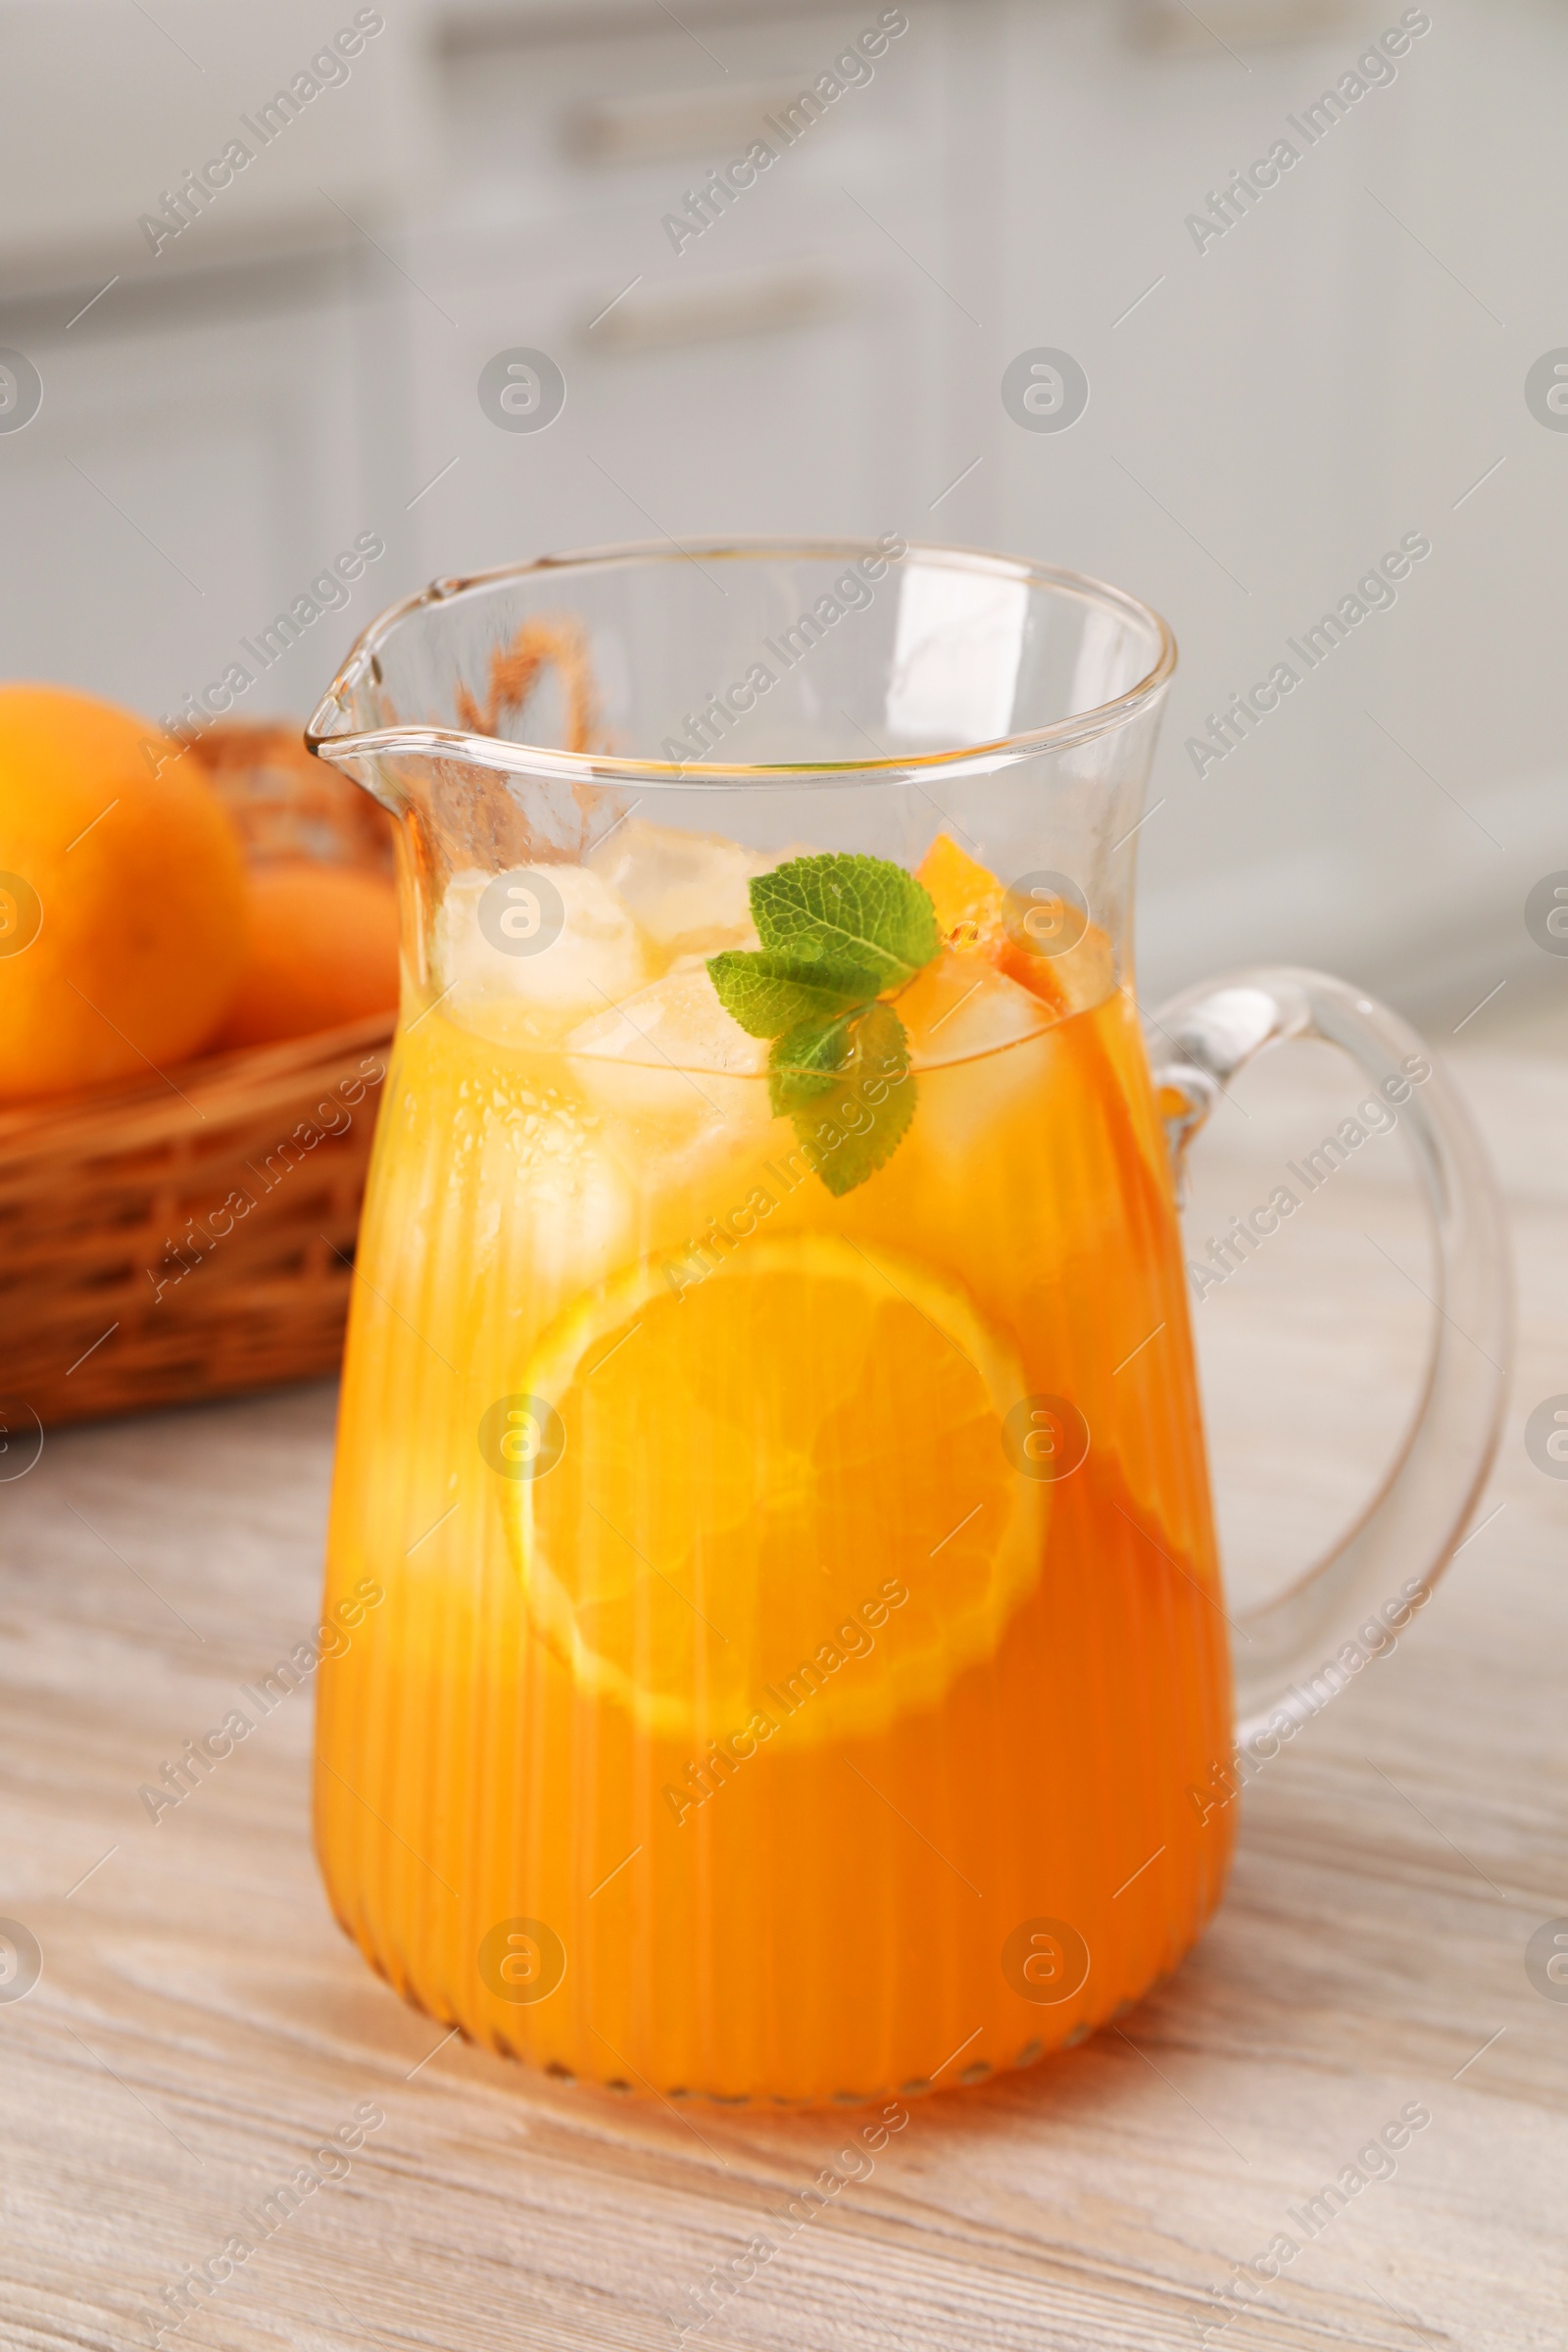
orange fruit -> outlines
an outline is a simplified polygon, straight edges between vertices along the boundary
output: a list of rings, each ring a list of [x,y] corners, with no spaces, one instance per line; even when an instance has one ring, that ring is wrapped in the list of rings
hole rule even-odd
[[[137,715],[62,687],[0,684],[0,1102],[67,1091],[177,1063],[204,1047],[225,1012],[244,951],[245,883],[241,849],[234,826],[193,760]]]
[[[949,835],[943,833],[933,842],[915,874],[931,894],[946,947],[957,954],[978,953],[1032,993],[1059,1007],[1061,997],[1049,961],[1025,946],[1016,908],[1009,903],[1009,893],[994,874],[966,855]]]
[[[250,876],[249,951],[220,1043],[224,1048],[258,1045],[309,1035],[396,1007],[399,993],[398,915],[395,886],[389,879],[368,870],[298,860],[260,865]]]
[[[915,873],[933,899],[946,950],[957,956],[979,955],[1057,1013],[1067,1013],[1099,1003],[1114,983],[1114,956],[1104,931],[1091,920],[1065,947],[1052,944],[1050,924],[1063,920],[1062,903],[1011,890],[957,846],[951,836],[942,833],[931,845]]]
[[[817,1233],[751,1239],[677,1296],[661,1262],[645,1262],[588,1294],[543,1336],[513,1404],[513,1471],[496,1482],[533,1622],[585,1692],[621,1702],[644,1729],[693,1741],[744,1731],[760,1714],[792,1744],[863,1734],[912,1706],[934,1703],[963,1667],[990,1654],[1038,1573],[1047,1487],[1019,1476],[1008,1459],[1002,1425],[1027,1385],[1011,1348],[950,1279],[885,1251]]]

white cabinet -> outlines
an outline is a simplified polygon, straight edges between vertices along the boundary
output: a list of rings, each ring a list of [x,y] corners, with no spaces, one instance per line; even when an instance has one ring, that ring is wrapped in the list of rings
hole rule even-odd
[[[1115,579],[1161,609],[1182,650],[1141,841],[1141,967],[1152,995],[1240,956],[1364,958],[1363,762],[1355,737],[1342,740],[1336,673],[1308,680],[1248,737],[1218,760],[1188,752],[1229,701],[1287,660],[1286,638],[1311,624],[1400,533],[1428,518],[1389,493],[1376,382],[1381,283],[1368,201],[1340,155],[1306,154],[1201,250],[1187,222],[1235,168],[1266,155],[1292,110],[1341,65],[1333,34],[1320,44],[1248,49],[1244,63],[1210,40],[1176,51],[1128,41],[1120,13],[1076,6],[1010,13],[1006,145],[1012,169],[1004,276],[1011,346],[1061,345],[1080,360],[1091,381],[1089,410],[1069,433],[1030,433],[1000,417],[996,476],[1005,488],[978,521],[986,534]],[[1399,119],[1389,112],[1343,127],[1359,176],[1376,175],[1397,143]],[[1366,700],[1368,645],[1339,658]]]
[[[745,532],[873,533],[907,525],[940,484],[950,303],[925,270],[946,274],[947,12],[838,72],[841,95],[800,108],[848,48],[841,17],[746,11],[693,38],[663,16],[610,39],[518,38],[515,24],[425,53],[409,94],[411,14],[368,44],[347,85],[330,87],[156,259],[137,249],[133,213],[192,159],[201,126],[275,82],[306,34],[300,12],[165,5],[155,28],[114,0],[59,0],[55,34],[29,0],[0,1],[0,28],[38,69],[40,101],[8,169],[22,192],[3,231],[34,294],[0,316],[0,341],[21,347],[44,376],[45,407],[24,432],[0,436],[0,527],[24,554],[1,588],[8,671],[64,678],[159,712],[201,690],[357,530],[372,529],[388,546],[346,612],[327,613],[238,708],[308,710],[368,611],[432,576],[597,541]],[[542,346],[567,380],[565,412],[538,435],[501,431],[479,406],[478,376],[498,350]],[[760,136],[778,158],[678,251],[663,219]],[[61,147],[62,126],[116,111],[116,82],[131,101],[78,186]],[[400,126],[444,123],[434,185]],[[103,63],[73,97],[66,25]]]
[[[5,81],[5,137],[0,146],[0,254],[9,285],[70,283],[75,271],[169,274],[313,230],[327,216],[320,185],[356,209],[408,186],[422,167],[429,30],[424,0],[399,0],[385,9],[343,0],[327,11],[314,0],[160,0],[149,10],[119,0],[0,0],[0,50]],[[194,172],[199,177],[182,204],[188,220],[171,243],[140,227]],[[223,163],[231,142],[246,155]]]
[[[701,41],[669,26],[617,40],[466,48],[449,70],[448,118],[464,126],[438,226],[410,242],[409,270],[436,299],[410,303],[416,357],[416,490],[456,459],[416,511],[429,569],[455,570],[594,541],[768,532],[878,532],[905,522],[921,484],[937,489],[946,299],[903,247],[943,251],[940,165],[950,136],[942,80],[946,19],[936,10],[875,59],[833,71],[847,50],[842,17],[703,24]],[[564,373],[568,398],[560,418],[540,433],[503,431],[482,413],[479,372],[498,351],[541,347]],[[813,121],[798,102],[827,75],[847,83]],[[775,159],[711,186],[760,141]]]
[[[43,408],[24,431],[0,436],[0,537],[10,553],[0,577],[0,611],[7,674],[60,679],[160,716],[244,657],[237,642],[266,626],[354,534],[373,523],[358,420],[365,397],[357,312],[327,298],[341,287],[340,273],[317,270],[241,284],[242,305],[215,300],[128,301],[109,323],[46,335],[38,313],[16,327],[44,382]],[[244,710],[307,710],[348,639],[330,614],[235,707]],[[376,594],[370,572],[355,596]]]
[[[1506,974],[1538,980],[1521,916],[1530,882],[1562,859],[1560,730],[1544,685],[1561,604],[1550,527],[1568,445],[1528,416],[1521,390],[1527,362],[1568,333],[1539,297],[1553,219],[1545,182],[1568,77],[1568,27],[1538,6],[1458,6],[1357,77],[1375,24],[1329,18],[1315,38],[1261,47],[1241,28],[1242,9],[1190,12],[1179,49],[1129,42],[1126,14],[1074,0],[1044,10],[1021,2],[1006,10],[1007,75],[998,86],[1009,178],[1001,270],[1009,349],[1058,345],[1080,358],[1093,387],[1088,412],[1069,433],[1029,434],[1004,421],[991,383],[977,388],[976,443],[991,402],[995,458],[958,496],[976,535],[1109,575],[1161,608],[1182,652],[1141,840],[1141,973],[1150,996],[1242,957],[1327,962],[1455,1023]],[[1412,532],[1432,548],[1313,670],[1290,649]],[[1298,672],[1298,687],[1219,760],[1201,756],[1210,718],[1283,661]],[[1233,211],[1223,236],[1196,236],[1187,221],[1283,137],[1297,160]],[[1507,455],[1496,480],[1466,498],[1489,465]]]

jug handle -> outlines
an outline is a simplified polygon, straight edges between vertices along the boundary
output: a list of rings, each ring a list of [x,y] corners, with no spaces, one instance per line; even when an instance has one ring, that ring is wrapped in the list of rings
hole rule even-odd
[[[1410,1140],[1435,1236],[1436,1289],[1432,1351],[1415,1415],[1378,1491],[1343,1539],[1279,1596],[1237,1621],[1247,1637],[1234,1660],[1238,1745],[1249,1746],[1263,1733],[1286,1738],[1344,1685],[1335,1650],[1370,1621],[1390,1638],[1430,1595],[1484,1490],[1500,1432],[1512,1340],[1511,1283],[1501,1200],[1470,1111],[1416,1034],[1391,1009],[1338,979],[1307,969],[1277,967],[1243,971],[1185,991],[1154,1015],[1153,1072],[1181,1200],[1187,1148],[1230,1079],[1266,1049],[1292,1039],[1321,1039],[1348,1053],[1396,1114]]]

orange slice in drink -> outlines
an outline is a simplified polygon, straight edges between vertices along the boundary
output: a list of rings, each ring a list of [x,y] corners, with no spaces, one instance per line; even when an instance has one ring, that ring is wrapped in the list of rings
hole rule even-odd
[[[943,832],[933,841],[915,873],[933,899],[946,950],[958,956],[979,955],[1059,1015],[1080,1010],[1102,1000],[1115,984],[1114,959],[1104,932],[1091,920],[1067,937],[1068,945],[1052,945],[1034,929],[1051,902],[1037,904],[1011,890]],[[1059,921],[1062,910],[1058,901],[1054,910]]]
[[[624,1705],[642,1728],[699,1748],[709,1740],[809,1741],[867,1733],[905,1709],[936,1701],[956,1673],[988,1655],[1038,1574],[1047,1488],[1011,1467],[1002,1426],[1027,1385],[1011,1350],[953,1282],[890,1253],[820,1233],[746,1239],[716,1264],[646,1262],[590,1293],[544,1336],[525,1376],[535,1414],[552,1432],[542,1474],[499,1483],[533,1624],[584,1691]]]
[[[996,876],[961,850],[950,835],[943,833],[932,844],[915,874],[931,895],[947,949],[960,955],[979,954],[1024,987],[1053,1004],[1058,1003],[1049,962],[1028,951],[1009,927],[1009,894]]]

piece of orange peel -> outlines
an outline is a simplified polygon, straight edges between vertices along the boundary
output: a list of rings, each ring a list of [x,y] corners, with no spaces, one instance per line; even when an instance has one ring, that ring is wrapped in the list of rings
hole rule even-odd
[[[979,955],[1059,1014],[1073,1008],[1055,966],[1059,958],[1043,955],[1022,945],[1008,922],[1010,893],[995,875],[961,850],[949,834],[938,835],[914,872],[932,898],[946,950],[956,955]]]

